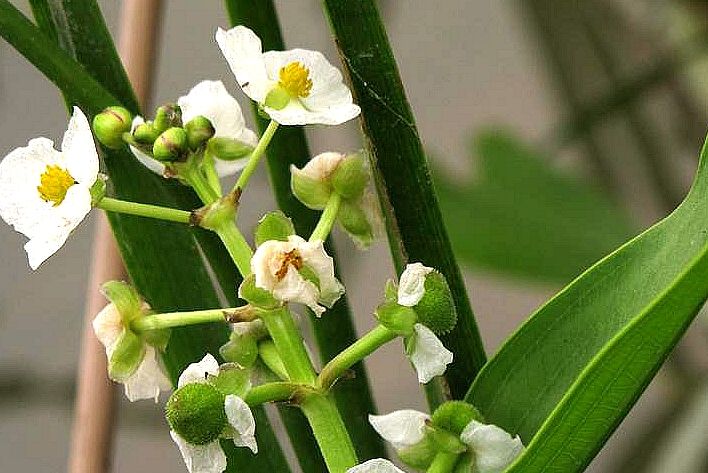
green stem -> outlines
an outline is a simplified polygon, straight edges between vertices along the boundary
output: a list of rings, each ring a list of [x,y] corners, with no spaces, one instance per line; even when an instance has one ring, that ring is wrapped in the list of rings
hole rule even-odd
[[[300,407],[308,420],[326,463],[329,473],[344,473],[358,463],[357,457],[354,448],[333,398],[323,394],[311,394],[301,402]]]
[[[340,353],[328,363],[323,368],[317,380],[317,386],[323,389],[329,389],[340,376],[347,370],[383,345],[396,338],[398,335],[380,324]]]
[[[234,186],[233,191],[234,193],[238,189],[242,192],[245,188],[251,176],[255,171],[277,129],[279,124],[272,119],[261,137],[258,143],[251,154],[250,158]]]
[[[250,246],[238,228],[233,220],[230,219],[223,222],[217,227],[214,230],[220,238],[238,269],[241,274],[244,278],[251,273],[250,267],[250,263],[253,252]]]
[[[163,220],[181,223],[190,224],[191,212],[178,209],[175,209],[153,205],[125,201],[107,197],[103,197],[95,206],[109,212],[113,212]]]
[[[303,386],[294,383],[286,382],[272,382],[251,388],[244,400],[252,407],[269,402],[289,401],[295,395],[297,391],[303,389]]]
[[[321,215],[317,225],[313,231],[309,239],[310,242],[317,240],[326,240],[330,233],[336,220],[339,210],[341,202],[341,196],[335,192],[333,192],[330,197]]]
[[[164,313],[149,315],[133,320],[130,327],[136,332],[140,332],[207,323],[231,321],[237,320],[242,321],[252,320],[256,315],[245,313],[244,309],[251,306],[243,306],[243,307],[211,309],[185,312]]]
[[[191,166],[184,172],[184,177],[197,194],[201,201],[206,205],[213,203],[220,199],[221,197],[216,190],[212,186],[200,170],[193,166]]]
[[[280,356],[290,379],[295,382],[299,382],[314,385],[316,375],[295,322],[289,310],[284,307],[277,309],[263,312],[261,316]]]
[[[433,461],[426,471],[426,473],[452,473],[455,466],[458,460],[459,454],[446,452],[438,452]]]
[[[201,167],[203,171],[206,180],[212,189],[220,196],[223,194],[218,174],[215,167],[215,157],[209,153],[205,151],[203,156],[202,165]]]

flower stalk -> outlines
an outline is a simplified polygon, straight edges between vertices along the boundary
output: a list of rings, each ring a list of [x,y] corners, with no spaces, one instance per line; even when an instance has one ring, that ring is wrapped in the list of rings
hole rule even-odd
[[[455,467],[458,460],[459,454],[446,452],[439,452],[435,457],[431,465],[426,471],[426,473],[452,473]]]
[[[252,153],[247,163],[236,182],[233,188],[233,193],[238,190],[243,191],[257,167],[273,137],[278,128],[279,124],[273,120],[271,120]]]
[[[342,200],[340,195],[336,193],[332,193],[328,201],[326,206],[321,215],[317,225],[313,231],[309,239],[310,242],[318,240],[324,241],[329,235],[337,218],[341,203]]]
[[[153,205],[125,201],[107,197],[103,197],[95,206],[109,212],[113,212],[150,218],[186,224],[191,224],[191,212],[178,209],[175,209]]]
[[[249,306],[242,306],[242,307],[219,309],[213,309],[185,312],[165,313],[150,315],[137,319],[132,322],[131,327],[135,332],[140,332],[207,323],[221,322],[248,321],[255,319],[255,312],[251,310]]]

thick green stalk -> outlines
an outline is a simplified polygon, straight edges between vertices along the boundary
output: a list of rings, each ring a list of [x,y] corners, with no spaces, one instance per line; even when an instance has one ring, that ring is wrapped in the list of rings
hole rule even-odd
[[[300,331],[288,309],[284,307],[270,311],[266,311],[261,314],[261,319],[265,324],[291,381],[314,385],[316,375],[300,335]]]
[[[253,253],[251,248],[238,228],[233,220],[229,219],[214,229],[222,241],[242,276],[244,277],[251,274],[250,263]]]
[[[423,148],[388,39],[374,0],[324,0],[323,3],[345,67],[351,81],[354,97],[362,110],[361,119],[378,185],[393,257],[398,273],[402,272],[407,262],[419,262],[437,269],[445,276],[453,294],[458,315],[458,323],[454,330],[441,338],[444,344],[454,352],[455,358],[442,379],[429,383],[427,389],[429,401],[433,406],[445,398],[448,391],[453,398],[462,398],[470,384],[487,359],[461,273],[454,257],[434,191]]]
[[[303,386],[294,383],[284,382],[272,382],[253,387],[249,391],[244,400],[251,406],[255,406],[271,402],[289,401]]]
[[[455,467],[458,460],[459,454],[455,453],[443,452],[439,452],[435,457],[432,463],[426,471],[426,473],[452,473]]]
[[[332,229],[338,214],[341,202],[341,196],[336,193],[332,193],[326,206],[321,215],[317,225],[310,236],[309,241],[321,240],[323,241],[327,239]]]
[[[137,332],[170,328],[207,323],[221,322],[225,322],[229,311],[235,309],[210,309],[198,311],[184,312],[165,313],[150,315],[136,319],[131,324],[131,328]]]
[[[190,223],[191,212],[178,209],[174,209],[160,206],[131,202],[105,197],[100,200],[96,206],[108,212],[112,212],[138,216],[186,224]]]

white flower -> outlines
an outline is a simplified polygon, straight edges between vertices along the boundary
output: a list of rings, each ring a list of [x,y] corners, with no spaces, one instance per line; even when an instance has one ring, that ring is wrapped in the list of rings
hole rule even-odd
[[[344,288],[334,275],[333,259],[325,253],[322,240],[309,242],[296,235],[292,235],[285,241],[268,240],[259,246],[251,261],[251,269],[255,276],[255,286],[270,291],[276,299],[285,302],[293,302],[305,304],[313,310],[318,317],[326,310],[321,305],[330,308],[344,292]],[[303,274],[315,277],[317,284],[306,278]]]
[[[423,384],[428,383],[433,377],[443,375],[447,367],[453,360],[453,353],[446,349],[438,338],[429,328],[417,322],[414,326],[414,333],[407,342],[407,349],[409,358],[416,370],[419,382]]]
[[[501,473],[523,452],[524,448],[522,441],[518,435],[512,438],[506,431],[494,425],[481,423],[473,420],[468,424],[460,435],[460,439],[475,452],[476,471],[480,473]]]
[[[320,52],[301,49],[262,52],[262,43],[254,32],[243,26],[237,26],[227,31],[219,28],[216,33],[216,40],[221,50],[243,91],[253,100],[262,105],[273,120],[284,125],[299,125],[314,124],[337,125],[352,119],[359,115],[361,109],[353,103],[351,93],[344,83],[341,72],[329,63]],[[265,105],[266,97],[276,88],[288,97],[287,102],[283,107],[278,109]]]
[[[398,304],[409,307],[417,305],[423,297],[425,291],[424,284],[427,275],[433,271],[433,268],[427,267],[417,262],[412,264],[408,264],[402,274],[399,280],[398,295]]]
[[[327,181],[331,175],[345,157],[345,155],[337,152],[324,152],[310,159],[302,169],[299,169],[293,165],[291,165],[291,172],[296,173],[316,181]]]
[[[372,459],[347,470],[347,473],[404,473],[403,470],[399,469],[389,461],[384,459]]]
[[[60,152],[54,149],[53,141],[45,138],[30,139],[27,147],[16,148],[0,162],[0,217],[30,239],[25,245],[31,269],[36,269],[48,258],[61,248],[70,234],[81,222],[92,208],[90,189],[98,178],[99,162],[90,126],[84,114],[78,107],[74,107],[73,112],[63,139]]]
[[[187,95],[181,97],[176,101],[182,112],[182,120],[185,124],[197,116],[203,116],[210,120],[215,131],[214,137],[227,138],[240,141],[254,147],[258,141],[257,135],[253,131],[246,127],[245,120],[238,102],[228,92],[221,81],[209,81],[205,80],[194,86]],[[224,177],[238,173],[246,164],[247,158],[238,159],[233,161],[226,161],[216,158],[215,165],[218,176]],[[166,170],[164,165],[136,147],[131,146],[131,151],[144,165],[157,174],[164,175]],[[145,120],[137,115],[133,120],[131,132]]]
[[[126,379],[121,381],[124,386],[126,396],[131,402],[136,400],[153,398],[157,403],[160,392],[171,389],[172,385],[165,374],[157,352],[154,347],[146,344],[143,358],[135,371]],[[93,329],[98,339],[105,347],[107,358],[110,359],[125,328],[123,325],[122,318],[115,304],[110,303],[93,319]],[[143,309],[148,310],[149,308],[146,303]]]
[[[190,444],[174,431],[170,431],[170,435],[179,448],[186,465],[190,473],[221,473],[226,469],[227,461],[218,439],[203,445]],[[224,407],[228,422],[227,432],[220,437],[225,438],[231,438],[235,445],[239,447],[247,447],[255,454],[258,450],[255,435],[255,420],[249,407],[241,397],[232,394],[225,396]],[[178,388],[194,383],[208,383],[209,376],[218,376],[220,371],[219,364],[211,354],[206,354],[200,362],[190,364],[179,377]]]
[[[467,445],[474,458],[475,466],[474,471],[478,473],[501,473],[520,455],[524,447],[518,435],[513,438],[506,432],[497,426],[472,420],[463,430],[459,437],[462,442]],[[413,410],[399,410],[386,415],[377,416],[369,415],[369,421],[376,431],[398,451],[418,444],[424,440],[426,424],[430,421],[430,416],[424,413]]]

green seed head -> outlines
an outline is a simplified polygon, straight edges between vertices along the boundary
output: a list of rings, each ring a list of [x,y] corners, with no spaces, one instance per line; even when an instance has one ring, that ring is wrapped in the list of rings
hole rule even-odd
[[[457,316],[455,307],[451,292],[444,276],[436,270],[427,275],[424,284],[425,292],[423,297],[414,309],[418,317],[418,321],[426,326],[436,334],[441,335],[448,333],[455,327],[457,320]]]
[[[193,445],[204,445],[218,439],[228,422],[224,407],[225,398],[215,387],[205,383],[192,383],[184,386],[175,391],[168,400],[165,409],[166,418],[171,428],[186,441]]]
[[[462,401],[449,401],[440,405],[435,411],[432,416],[432,424],[435,426],[459,436],[467,425],[473,420],[482,421],[482,416],[476,408],[470,404]]]

